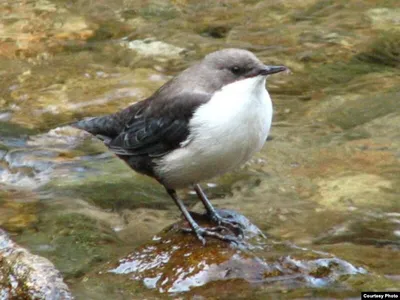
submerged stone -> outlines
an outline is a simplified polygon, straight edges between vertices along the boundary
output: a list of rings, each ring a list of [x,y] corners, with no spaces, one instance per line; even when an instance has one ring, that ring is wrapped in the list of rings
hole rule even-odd
[[[0,229],[0,299],[40,299],[51,300],[55,299],[64,300],[73,299],[66,284],[64,282],[60,273],[49,260],[39,256],[31,254],[26,250],[16,244],[9,238],[5,232]]]
[[[241,224],[245,228],[243,239],[238,237],[239,243],[229,243],[209,237],[205,246],[192,234],[182,232],[181,228],[188,226],[182,222],[178,222],[154,237],[152,241],[143,245],[132,253],[121,259],[117,265],[104,274],[112,273],[116,276],[125,276],[130,280],[140,281],[145,287],[156,290],[161,293],[175,293],[190,292],[202,296],[207,296],[211,286],[219,292],[226,295],[242,293],[252,287],[263,285],[269,285],[284,286],[288,288],[296,286],[313,287],[321,287],[334,283],[340,283],[342,276],[367,273],[363,268],[356,267],[347,262],[326,253],[318,252],[266,239],[259,229],[243,216],[228,210],[219,210],[221,215],[229,216],[236,222]],[[209,228],[215,226],[203,215],[195,214],[195,219],[203,226]],[[291,253],[286,256],[282,253]]]
[[[396,8],[376,7],[378,8],[372,8],[367,11],[365,13],[372,23],[372,27],[377,28],[375,29],[392,30],[397,30],[399,29],[400,17],[400,9]]]
[[[164,42],[155,40],[150,38],[142,40],[137,40],[126,42],[122,42],[121,45],[133,50],[139,55],[143,57],[153,57],[162,60],[176,58],[178,58],[186,52],[187,50]]]

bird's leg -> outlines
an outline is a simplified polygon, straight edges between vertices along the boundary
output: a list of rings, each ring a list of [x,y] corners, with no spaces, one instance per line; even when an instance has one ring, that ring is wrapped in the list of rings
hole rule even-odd
[[[196,222],[192,217],[186,208],[183,203],[178,197],[176,191],[171,189],[166,188],[166,189],[168,193],[173,199],[176,204],[179,208],[182,213],[189,224],[191,228],[191,230],[184,230],[187,231],[194,232],[199,240],[201,241],[204,246],[205,244],[205,236],[208,236],[220,239],[221,240],[225,241],[238,243],[235,237],[227,235],[223,235],[216,232],[199,226]]]
[[[202,202],[206,209],[208,215],[211,219],[213,221],[217,223],[217,225],[222,226],[233,228],[235,230],[240,234],[238,235],[243,235],[243,227],[240,223],[233,221],[231,221],[227,219],[220,216],[215,209],[211,203],[208,199],[206,195],[201,188],[199,184],[194,184],[193,186],[196,193],[199,198]]]

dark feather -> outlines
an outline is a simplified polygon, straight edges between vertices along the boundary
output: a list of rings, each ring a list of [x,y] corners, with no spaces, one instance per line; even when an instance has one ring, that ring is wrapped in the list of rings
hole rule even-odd
[[[103,141],[109,148],[113,152],[128,163],[132,168],[139,172],[152,176],[154,176],[152,169],[152,158],[160,157],[173,150],[180,147],[182,142],[186,140],[190,133],[188,126],[190,119],[197,108],[211,99],[211,95],[206,93],[182,93],[173,98],[163,97],[162,90],[146,100],[136,103],[121,111],[115,114],[92,118],[85,119],[71,125],[77,128],[82,129],[94,135]]]
[[[195,110],[202,104],[207,102],[210,98],[210,94],[182,94],[169,101],[161,102],[159,98],[157,100],[149,101],[147,108],[138,115],[132,113],[136,110],[134,105],[119,113],[122,119],[127,119],[127,116],[132,116],[129,121],[125,120],[125,128],[106,145],[118,155],[147,155],[153,157],[160,156],[179,147],[182,142],[185,141],[189,134],[188,123]]]

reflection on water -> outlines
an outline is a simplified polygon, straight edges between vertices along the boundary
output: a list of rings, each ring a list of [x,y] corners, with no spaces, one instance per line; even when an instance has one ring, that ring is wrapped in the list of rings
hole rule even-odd
[[[134,173],[108,152],[102,144],[81,132],[64,125],[82,117],[112,112],[149,95],[176,73],[213,50],[229,47],[242,47],[253,51],[266,63],[287,65],[294,73],[270,77],[268,87],[274,101],[275,115],[271,138],[260,154],[242,168],[204,185],[216,206],[239,211],[260,227],[275,244],[258,250],[256,255],[271,268],[302,269],[302,280],[271,271],[274,276],[258,280],[258,284],[249,286],[233,278],[223,281],[200,278],[207,286],[190,289],[196,295],[212,295],[222,288],[233,293],[244,287],[243,297],[262,298],[264,294],[298,298],[316,295],[330,297],[359,296],[359,290],[399,289],[400,251],[400,105],[399,9],[397,0],[389,0],[379,3],[372,1],[332,1],[318,0],[296,1],[156,1],[65,1],[31,0],[27,1],[2,1],[0,15],[0,226],[12,234],[13,239],[36,254],[49,258],[62,273],[78,299],[103,298],[123,299],[142,296],[163,297],[145,286],[174,290],[172,282],[155,271],[150,275],[141,274],[140,281],[126,281],[116,276],[97,274],[109,262],[116,262],[178,219],[177,210],[161,188],[151,180]],[[339,280],[325,275],[323,266],[338,266],[337,272],[347,274]],[[195,210],[200,208],[190,191],[182,191],[182,195]],[[249,259],[249,268],[237,267],[251,277],[258,270]],[[276,290],[267,280],[282,280],[284,288]],[[182,281],[188,288],[199,285],[194,278]],[[319,250],[330,257],[318,257]],[[335,283],[344,279],[345,287]]]

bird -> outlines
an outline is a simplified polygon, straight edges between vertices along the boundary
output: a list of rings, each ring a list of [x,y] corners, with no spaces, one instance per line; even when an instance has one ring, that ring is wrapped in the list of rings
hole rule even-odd
[[[266,65],[259,60],[254,53],[244,49],[228,48],[207,54],[202,60],[189,67],[163,85],[151,96],[114,113],[103,116],[85,118],[70,124],[74,127],[88,132],[104,142],[108,149],[121,159],[131,168],[137,172],[154,178],[163,186],[180,210],[190,227],[189,231],[195,234],[202,243],[206,244],[206,236],[226,241],[236,241],[232,234],[222,234],[220,228],[241,229],[239,225],[221,216],[208,199],[199,183],[231,171],[247,161],[262,148],[267,139],[272,124],[273,110],[272,102],[266,87],[267,76],[288,70],[285,66]],[[191,186],[206,209],[206,216],[217,225],[218,230],[202,227],[195,221],[178,195],[176,190]]]

